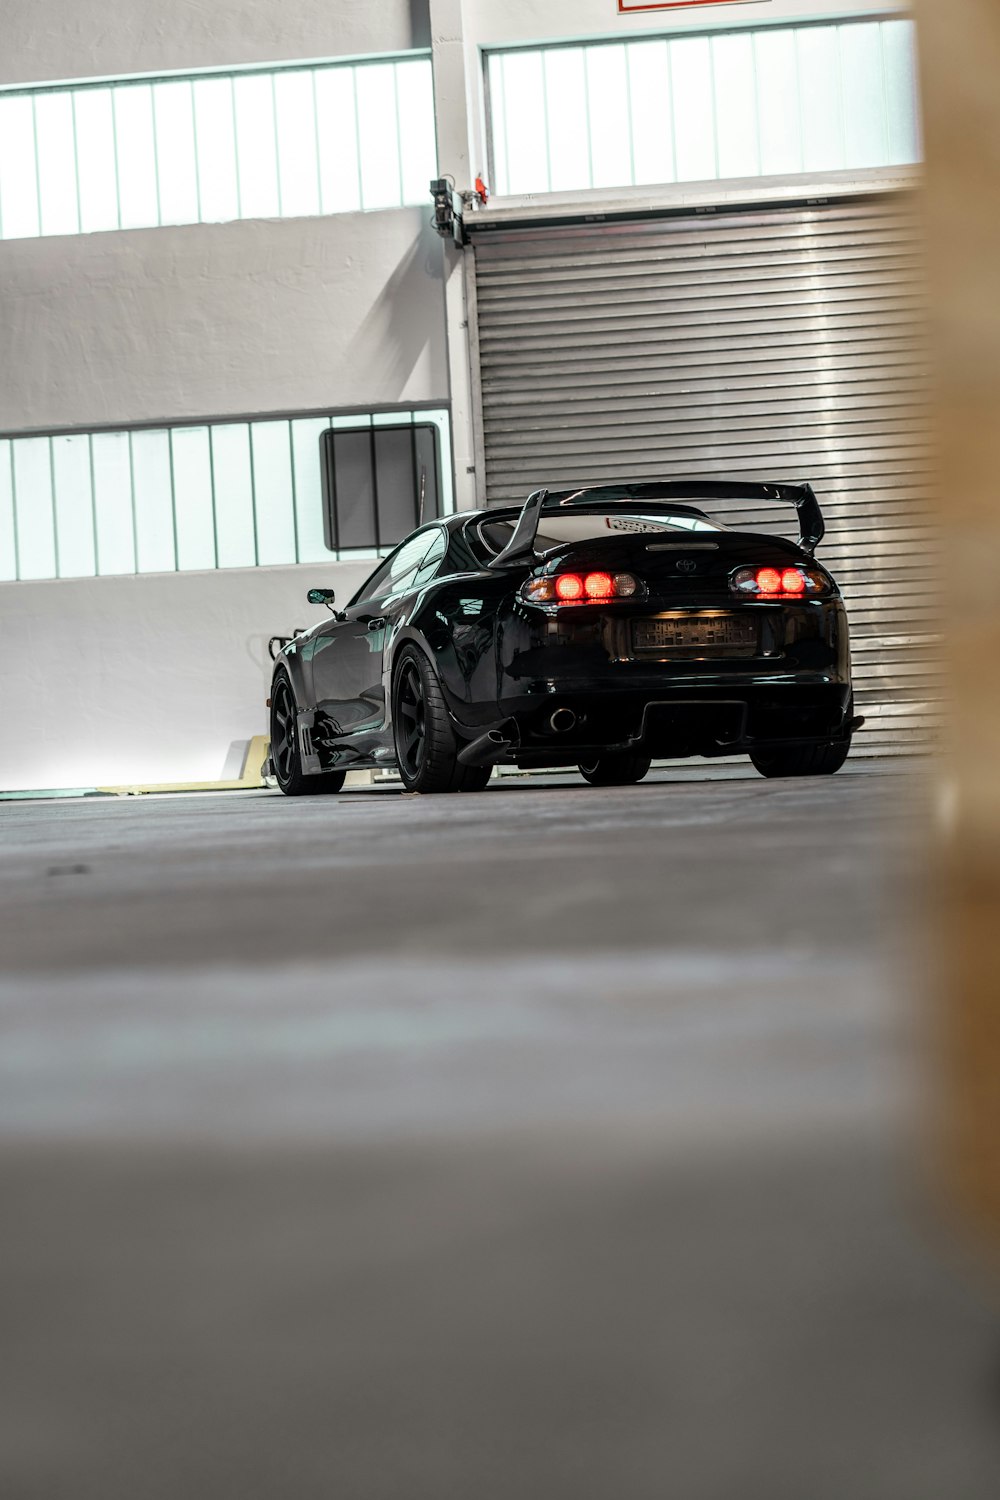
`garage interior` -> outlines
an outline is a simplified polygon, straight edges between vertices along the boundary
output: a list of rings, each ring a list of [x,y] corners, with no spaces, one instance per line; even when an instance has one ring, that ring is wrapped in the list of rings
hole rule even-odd
[[[932,927],[963,895],[962,838],[976,828],[976,910],[995,868],[990,818],[968,809],[995,804],[990,753],[941,771],[949,715],[940,458],[975,448],[949,428],[969,371],[941,329],[975,324],[952,286],[946,170],[958,80],[1000,52],[983,0],[957,0],[954,23],[877,0],[700,0],[652,6],[609,0],[286,0],[286,4],[8,0],[0,30],[0,610],[6,735],[0,736],[0,1194],[5,1205],[0,1493],[26,1499],[202,1496],[747,1500],[980,1500],[998,1490],[995,1282],[979,1266],[996,1222],[986,1166],[955,1215],[924,1034],[946,945]],[[355,773],[340,796],[287,803],[261,776],[273,639],[310,624],[307,588],[348,596],[419,518],[523,500],[531,490],[613,482],[693,474],[814,484],[828,525],[820,556],[843,586],[863,731],[835,779],[761,782],[744,758],[658,764],[643,786],[594,789],[572,774],[501,773],[475,798],[406,796],[391,773]],[[988,981],[970,960],[960,1053],[981,1068],[962,1117],[969,1144],[995,1116]],[[968,465],[956,514],[973,530],[988,516],[986,455]],[[790,514],[741,510],[742,528],[792,535]],[[435,219],[431,181],[453,183],[461,225]],[[954,839],[949,898],[932,851]],[[983,583],[970,632],[995,604]],[[417,483],[391,467],[403,443]]]

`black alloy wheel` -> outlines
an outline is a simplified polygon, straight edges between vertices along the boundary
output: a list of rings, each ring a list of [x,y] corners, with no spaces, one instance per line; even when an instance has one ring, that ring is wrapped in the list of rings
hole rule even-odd
[[[418,664],[414,657],[408,656],[401,665],[397,681],[394,717],[394,733],[401,774],[407,783],[414,782],[419,778],[426,758],[426,697]]]
[[[279,669],[272,682],[270,726],[271,745],[270,752],[272,767],[280,789],[287,796],[314,795],[339,792],[344,783],[346,772],[305,775],[302,768],[297,725],[297,710],[291,683],[284,669]]]
[[[793,746],[750,752],[750,759],[756,770],[765,778],[775,778],[832,775],[841,769],[849,755],[851,743],[850,739],[838,743],[822,745]]]
[[[598,758],[591,762],[578,764],[580,773],[590,785],[606,787],[636,784],[645,777],[651,767],[651,757],[631,752],[620,752]]]
[[[393,690],[393,729],[399,774],[407,791],[426,793],[483,790],[490,777],[491,767],[466,767],[459,763],[457,744],[438,679],[423,654],[414,647],[405,647],[395,670]]]

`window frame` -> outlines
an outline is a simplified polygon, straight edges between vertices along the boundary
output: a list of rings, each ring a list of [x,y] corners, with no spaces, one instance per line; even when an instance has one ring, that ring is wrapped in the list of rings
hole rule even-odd
[[[710,43],[731,38],[769,38],[784,33],[799,34],[827,28],[840,29],[852,26],[876,26],[904,22],[915,28],[912,13],[888,7],[870,13],[816,16],[792,16],[773,20],[733,21],[719,25],[670,26],[665,16],[662,28],[654,32],[614,36],[587,36],[547,42],[537,40],[485,47],[481,53],[481,82],[485,119],[485,150],[489,181],[496,199],[547,196],[549,192],[605,193],[659,186],[661,180],[635,174],[634,141],[632,147],[633,182],[622,180],[611,187],[594,184],[560,188],[539,186],[508,188],[501,180],[508,173],[507,106],[503,59],[520,54],[537,54],[542,57],[563,52],[583,52],[586,77],[586,55],[600,50],[625,48],[627,59],[633,55],[628,49],[646,44],[701,41]],[[904,158],[897,156],[892,145],[893,119],[889,109],[886,42],[883,32],[880,47],[889,160],[876,169],[887,173],[897,169]],[[904,162],[919,166],[923,161],[923,130],[918,77],[914,73],[913,92],[917,156]],[[719,171],[710,179],[690,179],[676,175],[676,142],[671,139],[675,173],[662,179],[662,186],[698,180],[720,183],[747,180]],[[547,120],[542,139],[535,144],[545,158],[551,179],[550,136]],[[804,167],[794,174],[807,177],[823,175],[829,169]],[[911,52],[916,60],[919,41],[911,28]],[[762,182],[775,173],[760,171],[748,179]],[[588,136],[594,122],[588,109],[587,118]],[[863,170],[862,166],[846,164],[845,170]],[[719,125],[715,120],[716,150]],[[500,64],[494,74],[494,59]],[[837,85],[842,86],[842,68]],[[552,105],[546,96],[545,109]],[[796,94],[800,90],[796,73]]]
[[[334,426],[320,433],[319,438],[324,541],[328,550],[338,556],[370,546],[380,551],[384,544],[380,532],[377,442],[379,434],[405,433],[411,436],[411,455],[414,483],[414,530],[441,517],[445,500],[442,476],[441,431],[433,421],[419,421],[419,412],[414,411],[409,422],[384,421]],[[371,542],[345,547],[340,540],[341,525],[338,508],[338,485],[335,447],[337,439],[349,434],[365,434],[369,437],[372,499],[372,518],[373,538]],[[417,434],[420,430],[430,434],[434,468],[435,515],[421,517],[418,490],[416,483]]]
[[[9,162],[0,142],[0,240],[239,221],[263,217],[317,217],[419,205],[436,167],[432,52],[419,47],[353,57],[332,57],[0,85],[0,128],[19,143]],[[274,204],[256,199],[254,128],[269,151]],[[364,100],[380,70],[386,70],[387,108],[380,110]],[[69,122],[57,133],[53,100],[67,101]],[[104,148],[87,156],[78,145],[88,131]],[[2,122],[14,102],[23,119],[17,132]],[[229,88],[211,109],[205,84]],[[247,90],[256,86],[264,104],[247,112]],[[52,195],[62,188],[62,217],[53,219]],[[219,215],[205,209],[221,199],[228,209]],[[295,79],[301,79],[302,109],[293,94]],[[282,180],[283,162],[300,167],[308,162]],[[391,166],[395,173],[393,189],[385,196]],[[57,156],[70,173],[55,173]],[[282,207],[283,189],[292,206]],[[164,110],[174,123],[165,127]],[[241,200],[250,191],[251,207]]]
[[[213,415],[176,421],[104,424],[90,428],[55,428],[42,432],[0,431],[0,582],[51,582],[125,574],[129,576],[378,560],[396,547],[363,543],[331,554],[323,535],[324,503],[318,437],[331,429],[430,426],[438,509],[424,521],[426,525],[455,514],[450,405],[444,401],[363,411],[325,408],[283,412]],[[103,469],[95,460],[114,438],[123,448],[107,510]],[[180,449],[196,462],[197,493],[180,493]],[[102,555],[98,543],[110,536],[123,539],[114,559]],[[391,518],[407,538],[416,529],[405,515]]]

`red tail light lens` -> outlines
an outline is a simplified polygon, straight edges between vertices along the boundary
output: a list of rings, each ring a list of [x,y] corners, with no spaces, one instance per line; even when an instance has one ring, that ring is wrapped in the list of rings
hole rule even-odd
[[[589,600],[605,600],[613,597],[615,590],[613,578],[608,574],[600,572],[587,574],[584,583],[585,592]]]
[[[758,591],[765,594],[774,594],[782,591],[782,574],[772,568],[761,568],[756,575],[756,580]]]
[[[786,567],[781,569],[769,566],[759,568],[747,567],[739,569],[730,576],[730,590],[740,596],[765,600],[792,600],[823,596],[832,593],[832,585],[828,576],[818,569],[799,567]]]
[[[581,600],[584,596],[585,587],[584,581],[579,575],[571,574],[562,574],[555,577],[555,591],[557,599],[562,602],[571,602]]]
[[[536,576],[525,581],[520,590],[521,599],[538,604],[587,604],[604,603],[633,598],[641,593],[642,586],[636,577],[628,573],[612,574],[596,571],[584,575],[572,573]]]

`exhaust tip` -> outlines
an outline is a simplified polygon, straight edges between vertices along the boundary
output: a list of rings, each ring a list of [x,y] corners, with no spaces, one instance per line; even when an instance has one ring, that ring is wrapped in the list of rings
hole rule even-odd
[[[573,729],[577,721],[577,716],[571,709],[563,707],[554,711],[549,720],[551,729],[557,733],[564,733]]]

